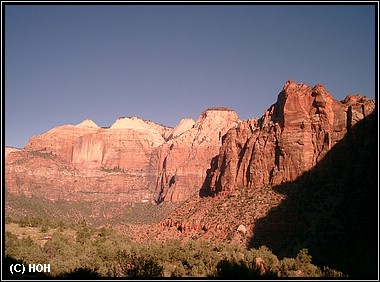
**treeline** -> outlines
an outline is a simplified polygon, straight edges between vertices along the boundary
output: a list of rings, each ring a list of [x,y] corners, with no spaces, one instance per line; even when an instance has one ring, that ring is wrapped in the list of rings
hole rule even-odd
[[[128,277],[210,277],[233,278],[252,278],[259,277],[263,278],[286,277],[344,277],[343,273],[326,267],[320,268],[312,264],[312,258],[306,249],[302,249],[295,258],[286,258],[279,260],[265,245],[257,249],[244,249],[237,245],[225,244],[216,245],[203,241],[191,241],[184,243],[173,240],[162,243],[153,243],[145,244],[133,242],[115,233],[112,229],[104,228],[97,229],[89,227],[84,221],[69,228],[63,224],[55,224],[54,228],[45,222],[37,227],[40,233],[44,223],[50,233],[50,239],[43,242],[34,240],[30,236],[22,237],[6,231],[5,238],[5,247],[6,261],[14,260],[26,263],[41,264],[50,264],[50,272],[47,277],[64,278]]]

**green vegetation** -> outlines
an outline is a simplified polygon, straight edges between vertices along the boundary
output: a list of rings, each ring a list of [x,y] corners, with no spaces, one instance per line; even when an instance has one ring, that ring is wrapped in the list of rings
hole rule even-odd
[[[118,234],[114,230],[107,228],[93,228],[85,221],[68,226],[58,223],[26,218],[15,224],[10,218],[6,224],[5,245],[5,254],[8,260],[14,260],[31,263],[51,264],[50,276],[58,278],[75,278],[122,277],[207,277],[234,278],[253,278],[257,277],[266,278],[303,276],[308,277],[344,277],[341,272],[326,267],[322,269],[312,264],[312,258],[308,253],[307,249],[302,249],[295,258],[285,258],[280,260],[266,247],[246,249],[240,246],[225,243],[216,245],[205,241],[189,241],[185,244],[175,240],[170,240],[163,243],[152,242],[145,244],[133,242]],[[50,239],[42,240],[45,233],[46,228]],[[261,266],[257,262],[262,262]]]
[[[123,212],[122,217],[124,223],[141,224],[153,224],[158,222],[163,219],[179,205],[175,203],[170,203],[164,202],[159,205],[148,203],[136,203],[128,205],[125,205]]]
[[[46,148],[39,150],[29,151],[29,154],[40,157],[45,158],[53,159],[57,157],[56,155],[50,152],[45,152]]]
[[[121,168],[118,166],[114,166],[113,168],[109,168],[102,166],[101,169],[102,171],[110,173],[116,172],[114,173],[125,173],[125,170]]]
[[[77,224],[84,220],[88,221],[91,226],[98,226],[110,224],[127,223],[132,223],[147,224],[156,223],[163,219],[179,205],[174,203],[162,203],[159,205],[148,203],[118,203],[116,206],[115,203],[100,201],[86,202],[80,201],[76,202],[72,201],[59,200],[54,202],[42,198],[34,197],[16,196],[7,192],[5,193],[6,201],[6,222],[13,221],[29,227],[41,226],[41,222],[45,222],[45,228],[49,226],[54,229],[58,223],[64,227],[69,227],[73,228],[73,224]],[[107,216],[112,214],[112,217]]]

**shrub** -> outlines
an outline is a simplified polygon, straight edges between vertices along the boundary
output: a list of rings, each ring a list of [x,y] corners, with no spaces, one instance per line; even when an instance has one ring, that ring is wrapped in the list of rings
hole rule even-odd
[[[276,255],[275,255],[265,246],[260,246],[259,249],[250,249],[247,253],[245,257],[245,261],[248,263],[253,263],[256,257],[257,258],[261,258],[263,261],[267,270],[271,272],[276,273],[278,272],[280,267],[280,263]]]
[[[56,276],[56,278],[61,278],[80,279],[95,279],[100,277],[96,269],[85,268],[79,267],[81,268],[75,268],[73,271]]]
[[[294,260],[294,258],[285,258],[281,260],[280,265],[281,276],[290,277],[298,276],[313,277],[322,277],[322,271],[316,266],[311,263],[312,259],[311,255],[309,255],[307,249],[301,249]]]
[[[163,275],[163,267],[150,257],[138,255],[134,249],[129,252],[125,251],[119,251],[117,257],[119,266],[121,270],[121,275],[128,277],[141,277],[145,278],[162,277]]]
[[[290,273],[297,270],[296,265],[295,259],[293,258],[288,258],[284,257],[280,262],[280,268],[281,276],[285,277],[290,276],[291,276]]]
[[[296,257],[295,261],[296,267],[297,269],[303,271],[307,277],[321,277],[322,273],[320,269],[316,266],[311,263],[312,259],[312,256],[308,254],[308,250],[304,248],[300,250]]]
[[[91,229],[86,226],[82,226],[84,227],[79,227],[79,231],[78,229],[76,236],[76,241],[79,243],[83,244],[88,240],[89,240],[92,234],[92,233]]]
[[[45,233],[49,230],[49,226],[46,224],[42,224],[40,230],[41,233]]]
[[[347,277],[347,275],[345,275],[341,272],[333,269],[329,269],[331,268],[325,266],[322,271],[322,277]]]
[[[242,279],[265,278],[273,278],[277,277],[277,274],[269,271],[263,274],[260,273],[260,269],[256,268],[254,264],[251,267],[246,264],[242,260],[238,262],[230,261],[227,259],[222,259],[217,265],[216,277],[220,278],[231,279]]]

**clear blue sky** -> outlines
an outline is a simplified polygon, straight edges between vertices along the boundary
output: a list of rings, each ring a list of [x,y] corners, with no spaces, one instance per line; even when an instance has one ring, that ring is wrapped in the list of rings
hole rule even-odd
[[[23,147],[31,137],[45,132],[56,126],[67,124],[76,124],[88,118],[101,126],[109,126],[120,116],[136,116],[169,126],[175,126],[181,118],[188,117],[196,119],[203,110],[209,107],[225,106],[234,109],[241,119],[258,118],[275,101],[285,82],[290,79],[313,86],[320,82],[336,99],[341,100],[349,93],[360,93],[371,98],[375,98],[375,5],[307,5],[303,6],[287,5],[196,5],[182,6],[113,5],[83,6],[54,5],[8,6],[5,9],[5,143],[10,146]]]

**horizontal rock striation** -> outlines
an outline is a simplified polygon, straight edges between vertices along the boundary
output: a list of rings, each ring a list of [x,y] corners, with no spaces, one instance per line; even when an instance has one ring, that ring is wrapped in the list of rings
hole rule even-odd
[[[13,194],[42,197],[52,200],[64,199],[73,201],[82,200],[92,201],[98,200],[122,202],[171,201],[176,202],[185,200],[199,190],[202,184],[211,159],[218,153],[221,142],[221,136],[238,123],[239,119],[234,111],[223,109],[209,109],[202,113],[197,122],[190,119],[184,119],[174,128],[167,127],[135,117],[121,117],[109,127],[103,129],[90,120],[86,120],[77,125],[66,125],[57,127],[45,133],[31,138],[28,143],[21,151],[7,154],[5,179],[6,189]]]

